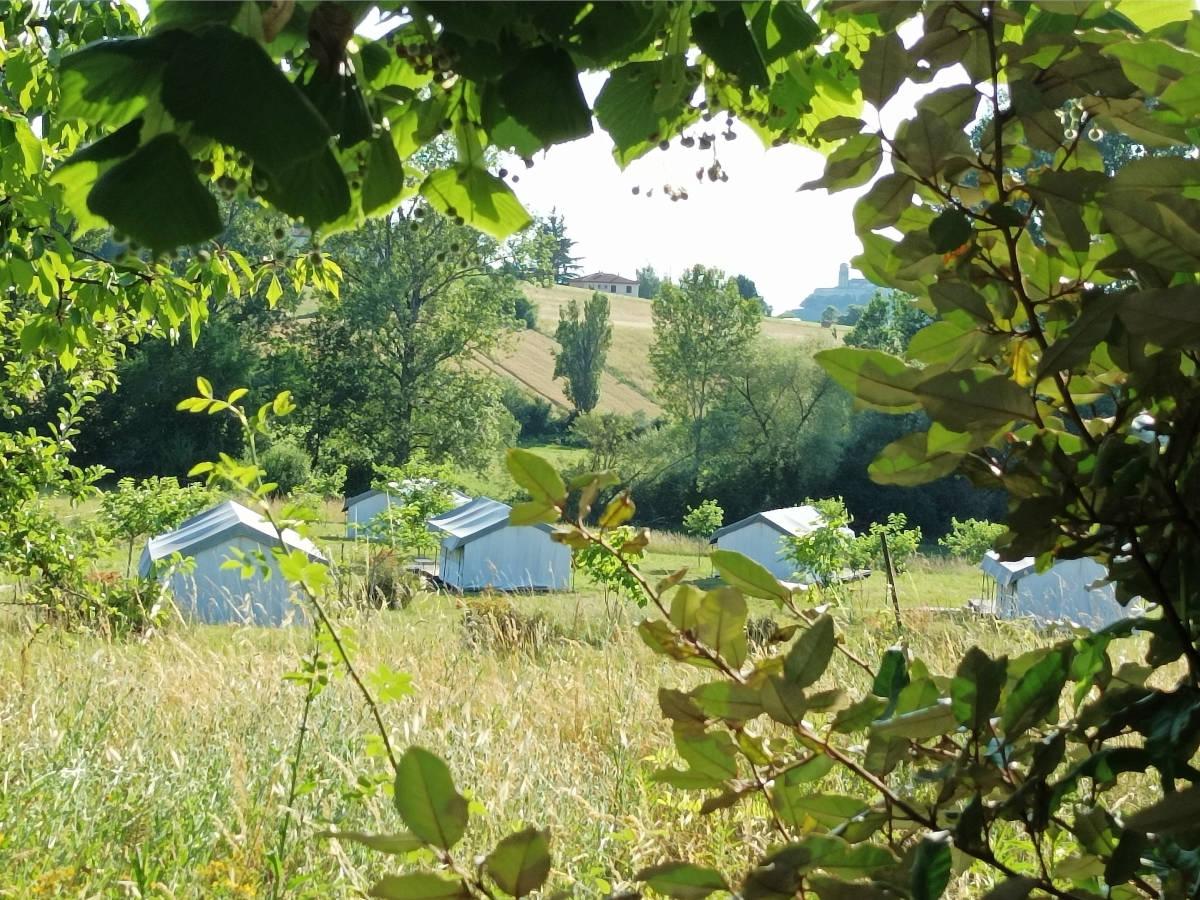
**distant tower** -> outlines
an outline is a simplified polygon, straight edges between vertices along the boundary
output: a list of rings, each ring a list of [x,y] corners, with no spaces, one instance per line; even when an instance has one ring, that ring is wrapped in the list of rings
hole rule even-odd
[[[847,263],[842,263],[839,268],[838,287],[844,289],[848,287],[849,277],[849,267]]]

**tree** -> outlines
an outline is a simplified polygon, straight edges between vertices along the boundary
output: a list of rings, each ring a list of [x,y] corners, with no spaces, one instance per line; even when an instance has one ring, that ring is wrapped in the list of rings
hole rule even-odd
[[[550,259],[551,269],[554,281],[559,284],[564,284],[577,277],[580,273],[579,257],[573,256],[571,252],[577,242],[567,237],[565,219],[557,210],[552,210],[550,215],[544,220],[538,222],[538,227],[548,237],[551,250]]]
[[[951,532],[939,540],[939,544],[952,556],[974,562],[982,560],[986,553],[994,547],[1007,528],[1003,524],[970,518],[961,521],[953,517]]]
[[[836,307],[830,305],[823,310],[821,318],[821,325],[825,328],[830,328],[835,324],[840,314]]]
[[[573,297],[566,306],[560,308],[560,319],[555,335],[559,348],[555,353],[554,378],[565,378],[564,392],[577,414],[590,412],[598,402],[601,376],[612,337],[612,329],[609,319],[609,299],[599,291],[594,293],[585,303],[582,312]]]
[[[716,501],[711,499],[702,500],[696,507],[689,506],[681,522],[684,530],[688,535],[707,541],[722,526],[724,518],[724,511]]]
[[[311,448],[339,429],[347,430],[373,450],[376,463],[401,463],[419,448],[435,458],[450,458],[471,466],[485,460],[512,428],[492,376],[465,367],[467,362],[495,348],[504,334],[516,328],[516,301],[520,294],[511,278],[492,268],[499,251],[494,241],[439,214],[419,200],[408,205],[394,217],[370,222],[353,240],[338,238],[327,246],[342,259],[347,283],[339,295],[322,298],[320,313],[300,337],[300,351],[320,379],[296,395],[302,419],[311,405],[305,439]]]
[[[644,299],[653,299],[659,295],[662,287],[663,281],[657,274],[652,266],[648,265],[646,267],[637,269],[636,275],[639,285],[639,296]]]
[[[854,346],[821,351],[821,364],[864,405],[894,413],[926,412],[930,427],[893,442],[871,469],[879,481],[909,485],[958,469],[1011,493],[1005,554],[1092,557],[1107,565],[1123,601],[1140,595],[1156,613],[1101,633],[1075,633],[1014,662],[971,647],[951,677],[891,647],[875,666],[838,641],[834,619],[799,606],[792,592],[736,553],[713,557],[729,587],[694,598],[689,586],[643,587],[657,615],[638,628],[651,648],[714,679],[663,699],[686,770],[664,770],[662,780],[712,790],[716,806],[755,796],[780,834],[780,848],[737,880],[691,863],[665,862],[637,875],[653,890],[677,895],[744,888],[751,895],[898,893],[942,897],[956,863],[969,863],[1002,894],[1187,896],[1200,878],[1194,819],[1200,666],[1199,383],[1195,321],[1199,175],[1194,158],[1139,158],[1107,178],[1095,148],[1076,137],[1094,123],[1156,146],[1188,146],[1196,113],[1196,16],[1189,4],[891,4],[867,2],[803,7],[599,4],[564,15],[545,5],[414,6],[381,41],[351,39],[358,21],[334,5],[155,7],[156,23],[180,26],[66,56],[48,92],[46,46],[61,54],[82,34],[123,35],[135,29],[106,7],[59,41],[60,20],[18,4],[6,13],[5,38],[21,55],[5,59],[5,88],[16,102],[2,179],[18,220],[1,272],[31,258],[60,277],[37,287],[4,356],[76,366],[97,310],[119,316],[150,308],[185,314],[201,304],[143,289],[138,275],[91,263],[78,245],[43,240],[49,209],[110,222],[156,253],[213,237],[221,226],[192,162],[321,228],[385,210],[413,185],[443,212],[504,238],[529,220],[504,182],[486,171],[485,144],[531,153],[593,129],[578,69],[605,71],[595,111],[623,166],[704,117],[737,114],[770,143],[808,142],[829,152],[825,174],[807,187],[834,190],[862,186],[887,167],[854,210],[865,253],[855,263],[871,281],[911,293],[936,320],[914,335],[904,356]],[[398,757],[372,704],[397,789],[395,806],[412,839],[449,862],[469,818],[445,763],[418,747]],[[547,835],[530,828],[507,837],[478,870],[389,876],[376,893],[434,888],[460,896],[527,895],[550,873]],[[746,592],[795,615],[798,637],[747,675]],[[511,472],[532,498],[517,516],[557,519],[569,499],[561,477],[515,453]],[[969,80],[931,91],[895,131],[870,128],[860,112],[960,64]],[[36,172],[45,149],[60,160],[79,136],[60,129],[72,117],[102,128],[52,192]],[[446,129],[461,147],[454,163],[409,171],[399,158]],[[839,652],[870,682],[860,698],[811,689]],[[862,799],[820,793],[814,776],[835,765],[861,788]],[[621,554],[585,516],[564,530],[562,539]],[[994,126],[977,152],[964,132],[983,104]],[[326,95],[364,103],[313,104],[349,60],[355,74]],[[793,740],[745,744],[763,721]],[[1053,154],[1054,166],[1020,173],[1036,148]],[[924,36],[907,48],[897,33],[915,16]],[[1055,115],[1067,103],[1080,111],[1078,127],[1064,128]],[[604,512],[606,524],[633,512],[625,497]],[[1148,666],[1113,665],[1116,652],[1145,655]],[[1152,773],[1145,796],[1126,790],[1137,773]],[[5,492],[26,499],[30,477]]]
[[[852,346],[883,350],[895,353],[903,352],[914,335],[924,327],[932,322],[932,318],[919,308],[912,297],[895,291],[882,291],[876,293],[866,307],[852,324],[854,328],[846,335],[845,343]]]
[[[734,282],[718,270],[697,265],[686,271],[677,285],[665,284],[659,296],[652,303],[654,334],[650,357],[659,393],[666,407],[692,428],[692,457],[697,463],[702,459],[704,419],[722,387],[727,383],[734,366],[748,348],[759,327],[760,317],[756,303],[741,297]]]

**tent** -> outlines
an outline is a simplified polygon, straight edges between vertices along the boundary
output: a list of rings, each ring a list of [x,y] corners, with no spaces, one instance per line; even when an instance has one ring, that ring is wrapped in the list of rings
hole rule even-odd
[[[791,580],[796,572],[796,565],[786,557],[786,538],[806,534],[822,526],[824,520],[820,512],[813,506],[806,505],[759,512],[717,530],[710,539],[710,544],[715,544],[718,549],[736,551],[759,563],[780,580]]]
[[[346,499],[342,509],[346,514],[347,525],[346,534],[348,539],[356,539],[360,537],[369,537],[369,526],[373,519],[382,513],[392,505],[402,505],[408,490],[418,484],[412,480],[407,480],[399,484],[395,492],[372,489]],[[450,492],[454,509],[468,502],[470,498],[453,488]]]
[[[1115,585],[1105,582],[1109,574],[1102,565],[1089,558],[1056,561],[1047,571],[1037,573],[1034,558],[1030,557],[1015,561],[1002,561],[994,551],[989,551],[979,566],[986,575],[982,608],[1002,618],[1032,617],[1047,621],[1068,621],[1093,628],[1106,626],[1127,615],[1128,611],[1115,600]]]
[[[502,502],[482,497],[430,520],[429,530],[441,535],[439,576],[446,584],[459,590],[478,590],[488,588],[503,590],[537,589],[558,590],[568,588],[570,581],[572,556],[568,547],[551,539],[552,529],[549,525],[515,526],[509,524],[510,507]]]
[[[305,622],[305,610],[291,598],[291,588],[280,572],[271,550],[279,545],[280,536],[266,518],[234,501],[227,501],[186,520],[173,531],[149,539],[140,560],[138,570],[141,577],[151,577],[156,565],[176,553],[195,561],[190,571],[181,571],[179,566],[159,577],[166,581],[184,617],[207,623],[236,623],[276,625]],[[235,550],[248,555],[260,551],[265,558],[270,575],[266,578],[258,567],[251,578],[243,579],[240,568],[221,568],[226,561],[237,558]],[[283,529],[282,538],[287,548],[302,550],[312,561],[327,562],[316,546],[290,529]]]

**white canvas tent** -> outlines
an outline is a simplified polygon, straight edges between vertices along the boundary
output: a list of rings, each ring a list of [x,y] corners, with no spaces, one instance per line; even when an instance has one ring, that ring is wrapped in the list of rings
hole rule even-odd
[[[1107,569],[1092,559],[1057,560],[1046,572],[1037,573],[1034,558],[1030,557],[1015,561],[1002,561],[994,551],[988,551],[980,566],[985,575],[983,608],[1002,618],[1031,617],[1046,621],[1067,621],[1093,628],[1106,626],[1129,614],[1115,599],[1115,586],[1105,582],[1108,576]]]
[[[441,535],[439,576],[447,584],[460,590],[479,590],[487,588],[502,590],[538,589],[560,590],[569,587],[571,571],[571,552],[568,547],[551,539],[552,528],[548,525],[510,526],[508,519],[511,508],[506,504],[487,498],[477,498],[462,506],[429,521],[428,529]]]
[[[714,533],[709,542],[720,549],[736,551],[759,563],[780,580],[790,580],[795,574],[795,564],[786,558],[786,538],[811,532],[823,524],[821,513],[813,506],[806,505],[759,512],[722,528]]]
[[[353,539],[370,537],[369,527],[371,522],[389,507],[404,504],[408,489],[416,483],[411,480],[407,480],[399,484],[395,492],[372,489],[346,499],[343,506],[347,523],[346,534],[348,539]],[[471,498],[452,488],[450,493],[454,509],[468,502]]]
[[[181,613],[187,618],[207,623],[237,623],[267,625],[293,624],[305,621],[304,609],[291,599],[291,588],[280,572],[270,550],[278,546],[279,538],[273,526],[264,517],[233,501],[228,501],[188,519],[175,530],[150,538],[140,559],[138,572],[143,577],[150,577],[155,564],[177,554],[195,560],[191,572],[175,570],[161,576],[168,584]],[[235,549],[247,555],[262,552],[271,575],[266,579],[259,570],[249,579],[242,578],[240,569],[221,568],[227,560],[235,558]],[[283,529],[282,538],[287,548],[300,550],[316,561],[327,562],[316,546],[290,529]]]

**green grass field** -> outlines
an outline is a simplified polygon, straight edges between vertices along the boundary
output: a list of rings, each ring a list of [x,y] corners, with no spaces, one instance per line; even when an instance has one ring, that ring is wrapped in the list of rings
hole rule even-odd
[[[39,626],[33,619],[9,611],[0,620],[0,897],[75,896],[254,897],[266,891],[267,856],[277,841],[303,691],[284,678],[311,648],[308,631],[171,624],[153,635],[119,644]],[[649,773],[674,759],[670,735],[656,706],[658,686],[688,686],[702,677],[698,671],[668,664],[645,648],[633,627],[643,612],[580,577],[572,592],[516,596],[513,604],[537,626],[516,650],[465,623],[462,598],[424,593],[405,611],[343,610],[338,616],[364,673],[384,664],[411,674],[413,693],[382,710],[396,746],[424,745],[445,756],[473,803],[469,847],[480,850],[525,822],[553,829],[554,885],[579,896],[598,896],[626,884],[639,867],[683,855],[737,872],[771,840],[762,811],[753,804],[701,818],[698,798],[655,783]],[[383,788],[363,794],[358,779],[385,773],[365,710],[344,678],[336,680],[314,705],[287,865],[290,897],[356,896],[400,862],[316,836],[330,827],[387,833],[400,827]],[[977,581],[971,567],[920,562],[900,580],[906,627],[897,634],[877,576],[861,584],[837,613],[846,643],[870,659],[899,639],[945,672],[971,642],[1013,654],[1049,638],[1019,625],[973,620],[914,608],[962,605]],[[686,538],[659,536],[643,567],[652,580],[687,565],[702,584],[716,583]],[[827,682],[861,690],[863,674],[837,662]],[[367,547],[340,542],[334,549],[354,572]],[[751,616],[778,615],[765,601],[753,601]],[[341,527],[333,521],[320,530],[335,540]]]

